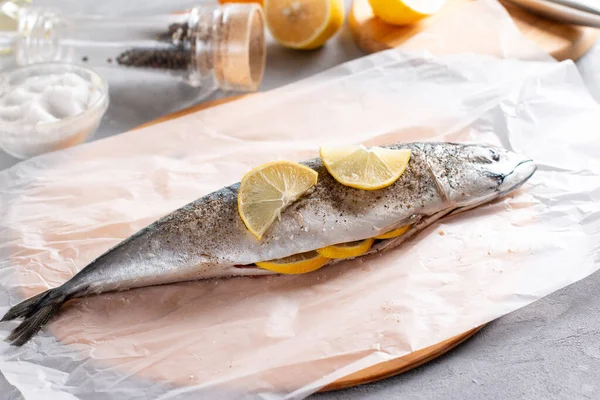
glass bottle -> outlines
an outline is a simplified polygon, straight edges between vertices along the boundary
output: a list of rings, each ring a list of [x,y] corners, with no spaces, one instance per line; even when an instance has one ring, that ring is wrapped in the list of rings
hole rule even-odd
[[[200,5],[179,13],[132,17],[114,17],[76,14],[70,15],[55,9],[31,6],[12,11],[18,26],[8,39],[18,65],[55,61],[73,63],[91,66],[113,66],[119,68],[138,68],[177,76],[192,86],[208,93],[216,89],[247,92],[257,90],[263,77],[266,55],[264,14],[260,5],[253,3],[231,3],[223,5]]]

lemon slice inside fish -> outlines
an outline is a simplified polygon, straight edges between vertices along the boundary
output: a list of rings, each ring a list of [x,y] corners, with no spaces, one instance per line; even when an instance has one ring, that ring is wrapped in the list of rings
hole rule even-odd
[[[389,239],[398,237],[405,233],[410,227],[412,225],[406,225],[401,227],[383,234],[378,236],[375,236],[375,239]]]
[[[276,260],[261,262],[257,262],[256,265],[261,268],[283,274],[302,274],[316,270],[324,266],[330,259],[325,257],[314,251],[311,251],[294,255]]]
[[[410,149],[390,149],[378,147],[367,148],[361,145],[353,145],[338,147],[320,147],[320,156],[327,170],[339,183],[351,187],[364,190],[375,190],[385,188],[396,182],[405,170],[409,162],[411,154]]]
[[[316,250],[320,255],[332,259],[342,259],[356,257],[362,255],[370,250],[374,242],[373,238],[334,245],[323,248]]]
[[[289,205],[299,199],[303,194],[317,183],[318,173],[312,169],[295,162],[282,160],[267,163],[254,168],[243,177],[240,183],[238,195],[238,212],[247,229],[260,240],[264,234],[271,225]]]

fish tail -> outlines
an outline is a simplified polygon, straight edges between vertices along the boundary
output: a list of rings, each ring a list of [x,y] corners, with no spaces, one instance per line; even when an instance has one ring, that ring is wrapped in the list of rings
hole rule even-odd
[[[65,296],[59,288],[54,288],[46,291],[30,298],[12,307],[4,316],[0,322],[7,321],[19,318],[24,318],[24,321],[12,331],[6,340],[15,346],[22,346],[45,325],[48,321],[54,317],[62,306],[67,300],[67,296]]]
[[[41,293],[19,303],[11,308],[3,317],[0,321],[1,322],[13,320],[17,318],[22,318],[26,317],[31,313],[34,306],[41,298],[46,296],[49,291],[45,291]]]

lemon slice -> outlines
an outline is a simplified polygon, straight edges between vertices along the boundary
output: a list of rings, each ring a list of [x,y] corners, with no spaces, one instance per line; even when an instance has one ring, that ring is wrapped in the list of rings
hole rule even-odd
[[[324,266],[329,260],[329,259],[319,254],[315,251],[309,251],[311,252],[302,253],[276,260],[261,262],[257,262],[256,265],[261,268],[283,274],[300,274],[310,272],[318,269]]]
[[[444,5],[447,0],[369,0],[374,15],[386,22],[395,25],[403,25],[412,24],[437,13]]]
[[[389,239],[398,237],[405,233],[410,227],[412,225],[406,225],[401,227],[383,234],[378,236],[375,236],[375,239]]]
[[[320,255],[332,259],[342,259],[356,257],[361,255],[367,252],[372,246],[374,242],[373,238],[368,239],[356,241],[334,245],[319,249],[316,250]]]
[[[253,169],[241,179],[238,195],[238,212],[247,229],[260,240],[263,235],[275,220],[280,217],[282,211],[299,198],[309,189],[316,184],[318,175],[316,171],[299,163],[288,161],[275,161],[264,164]]]
[[[369,190],[376,190],[390,186],[400,177],[407,167],[411,154],[410,149],[400,149],[396,150],[377,147],[367,148],[361,145],[351,145],[353,146],[334,147],[330,148],[326,147],[320,147],[320,156],[328,172],[341,184],[358,189]]]
[[[263,7],[267,26],[274,39],[285,47],[297,49],[314,49],[320,47],[336,33],[343,24],[345,13],[343,0],[263,0]]]

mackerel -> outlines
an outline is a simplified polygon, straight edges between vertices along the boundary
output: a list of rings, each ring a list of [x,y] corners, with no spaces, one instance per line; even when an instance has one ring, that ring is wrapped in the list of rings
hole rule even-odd
[[[25,319],[5,340],[16,346],[24,345],[70,300],[107,292],[202,279],[275,274],[255,266],[256,262],[278,259],[332,245],[371,238],[408,224],[411,228],[399,238],[378,241],[364,256],[374,252],[390,250],[441,218],[480,206],[510,193],[525,183],[535,173],[536,165],[529,157],[497,147],[443,142],[394,143],[383,148],[411,149],[411,158],[405,171],[396,182],[384,189],[367,191],[344,186],[330,176],[319,157],[301,163],[318,172],[318,182],[311,190],[285,209],[260,241],[247,230],[238,213],[237,198],[239,182],[206,195],[159,219],[105,252],[60,286],[43,292],[12,307],[1,320]]]

